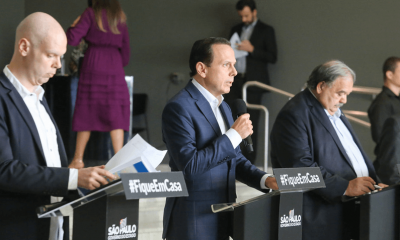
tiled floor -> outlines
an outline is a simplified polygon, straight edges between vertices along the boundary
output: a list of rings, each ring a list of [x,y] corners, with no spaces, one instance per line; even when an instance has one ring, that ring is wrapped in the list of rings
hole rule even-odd
[[[154,199],[141,199],[139,205],[139,225],[138,240],[161,240],[162,230],[163,211],[165,203],[165,198],[156,198]],[[247,199],[264,194],[242,183],[238,182],[236,183],[237,195],[237,203]],[[170,171],[170,168],[166,165],[161,165],[156,169],[163,172]]]

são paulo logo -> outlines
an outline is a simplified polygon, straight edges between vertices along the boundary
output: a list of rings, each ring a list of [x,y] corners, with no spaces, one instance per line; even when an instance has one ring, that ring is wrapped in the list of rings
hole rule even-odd
[[[127,224],[127,218],[125,218],[120,220],[120,224],[121,225],[117,226],[114,224],[110,227],[108,229],[108,240],[120,239],[135,238],[137,235],[136,230],[137,232],[137,228],[136,224],[130,225]]]
[[[288,227],[301,226],[301,215],[295,215],[294,213],[294,209],[293,209],[289,211],[289,215],[287,216],[284,214],[280,219],[280,226],[281,228]]]

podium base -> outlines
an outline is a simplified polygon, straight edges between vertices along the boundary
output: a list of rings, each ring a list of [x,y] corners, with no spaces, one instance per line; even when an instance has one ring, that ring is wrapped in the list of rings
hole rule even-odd
[[[123,195],[105,196],[95,200],[89,204],[86,204],[74,209],[73,234],[73,240],[102,239],[108,240],[115,239],[138,239],[138,218],[139,200],[126,200],[125,196]]]

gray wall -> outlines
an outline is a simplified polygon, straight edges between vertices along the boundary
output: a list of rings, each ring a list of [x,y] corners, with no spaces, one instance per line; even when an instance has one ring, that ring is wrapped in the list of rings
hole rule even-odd
[[[278,46],[278,62],[270,67],[272,85],[292,93],[298,93],[314,66],[334,58],[343,60],[358,73],[356,85],[378,87],[382,86],[381,67],[384,60],[391,55],[400,55],[397,45],[400,41],[400,33],[397,19],[400,2],[395,0],[368,1],[356,0],[351,1],[339,0],[331,1],[309,0],[296,1],[292,0],[270,1],[258,1],[259,19],[275,27]],[[177,0],[172,1],[152,0],[141,1],[131,0],[120,0],[127,15],[131,41],[131,62],[125,69],[127,75],[135,75],[135,92],[146,93],[150,96],[149,109],[149,118],[151,143],[158,148],[164,148],[161,133],[161,114],[166,101],[186,85],[189,76],[188,59],[191,46],[195,40],[210,36],[228,36],[230,28],[239,21],[234,6],[237,0],[207,0],[199,1]],[[12,1],[8,0],[6,4],[10,10],[1,8],[7,14],[0,14],[0,50],[8,49],[11,32],[21,18],[9,16],[21,16],[21,7],[25,15],[35,11],[44,11],[54,16],[61,24],[66,29],[78,15],[82,13],[86,5],[86,1],[74,0],[62,5],[62,1],[48,0]],[[277,113],[287,99],[272,93],[265,95],[264,102],[271,112],[271,127]],[[353,93],[344,109],[366,111],[371,101],[370,97]],[[369,155],[373,160],[373,145],[368,129],[352,124]],[[184,81],[177,85],[169,84],[169,76],[173,71],[184,74]],[[2,51],[0,61],[4,62],[3,55],[9,56]],[[10,14],[14,10],[18,14]]]
[[[19,23],[24,17],[24,10],[25,0],[3,0],[0,9],[0,70],[2,71],[5,65],[8,64],[12,56],[14,48],[15,34],[15,30]]]
[[[128,21],[131,34],[132,60],[125,73],[135,75],[135,92],[147,92],[150,96],[149,119],[151,128],[151,143],[157,147],[165,147],[162,141],[161,130],[161,114],[166,101],[186,85],[189,79],[189,71],[188,62],[190,49],[194,41],[209,36],[228,36],[230,30],[226,26],[232,25],[236,19],[236,12],[232,6],[232,1],[217,1],[213,0],[193,1],[177,0],[172,5],[170,1],[163,1],[152,0],[148,1],[121,1],[128,16]],[[184,81],[178,85],[170,84],[169,75],[174,71],[183,74]]]

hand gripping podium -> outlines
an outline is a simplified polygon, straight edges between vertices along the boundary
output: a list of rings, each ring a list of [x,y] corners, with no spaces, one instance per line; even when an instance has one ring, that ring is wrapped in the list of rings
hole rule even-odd
[[[356,229],[356,239],[363,240],[400,240],[400,185],[398,184],[385,188],[380,191],[376,190],[361,196],[347,199],[346,201],[355,201],[355,204],[359,206],[359,215],[355,218],[359,228]]]
[[[302,240],[302,210],[303,192],[325,187],[324,181],[319,168],[282,168],[273,170],[278,183],[279,191],[275,191],[238,203],[215,204],[211,206],[214,213],[229,211],[233,211],[233,240],[285,240],[289,239],[294,240]]]
[[[138,239],[138,231],[139,227],[138,223],[139,203],[139,198],[173,197],[188,196],[188,193],[182,172],[154,172],[150,173],[137,173],[121,174],[121,179],[112,182],[100,188],[90,192],[85,196],[69,202],[62,202],[50,205],[42,206],[37,209],[39,219],[43,218],[59,216],[70,216],[73,212],[73,240],[102,239],[108,240],[115,239]]]

